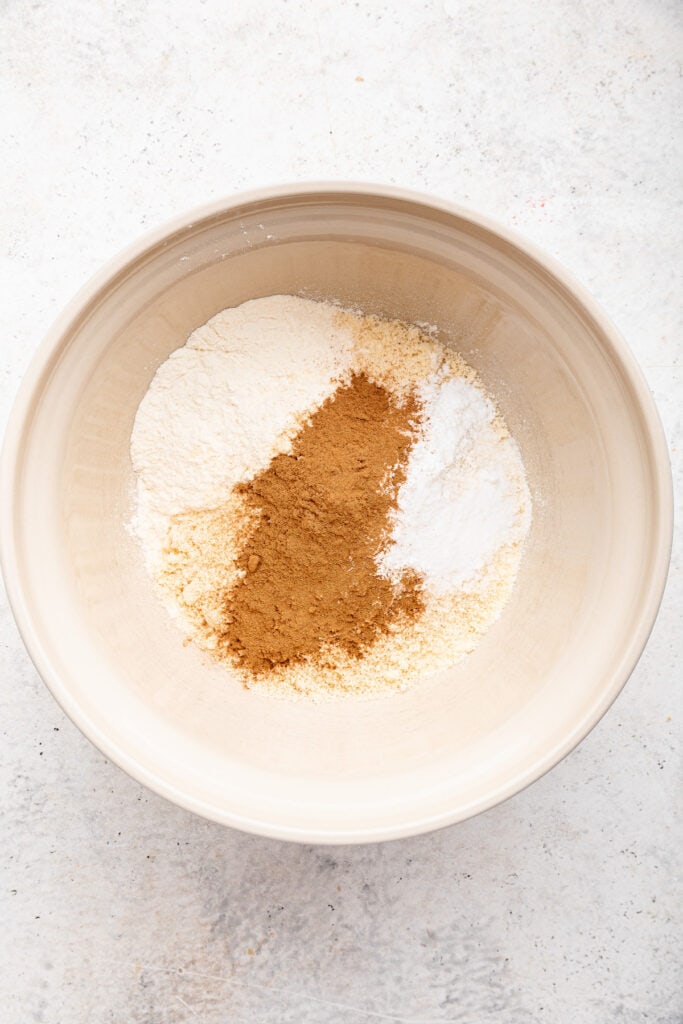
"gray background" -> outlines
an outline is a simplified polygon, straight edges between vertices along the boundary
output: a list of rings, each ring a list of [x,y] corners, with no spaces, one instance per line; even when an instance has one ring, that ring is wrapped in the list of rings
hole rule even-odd
[[[675,896],[680,830],[680,703],[682,594],[679,546],[658,623],[640,664],[616,705],[580,748],[531,789],[477,819],[431,836],[362,848],[309,848],[249,837],[202,821],[152,795],[107,762],[66,720],[32,669],[5,605],[2,609],[2,915],[5,949],[0,968],[0,1006],[6,1023],[91,1024],[205,1022],[511,1022],[670,1024],[683,1020],[683,986],[678,969],[682,923]],[[565,263],[597,296],[636,352],[661,410],[680,485],[681,307],[675,288],[681,226],[681,6],[675,0],[427,2],[403,10],[385,3],[310,2],[2,2],[0,16],[3,190],[0,402],[3,419],[34,349],[59,309],[100,263],[145,229],[197,203],[262,183],[320,177],[358,178],[421,188],[474,207],[523,232]]]

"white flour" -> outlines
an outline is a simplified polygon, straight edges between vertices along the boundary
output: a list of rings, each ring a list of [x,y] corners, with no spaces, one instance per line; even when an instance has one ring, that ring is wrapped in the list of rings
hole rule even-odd
[[[233,486],[265,468],[275,453],[286,451],[304,418],[332,393],[347,370],[350,358],[349,332],[335,325],[336,308],[293,296],[269,296],[222,311],[193,333],[185,345],[174,352],[159,368],[137,412],[131,442],[131,455],[138,482],[137,514],[132,527],[144,542],[149,567],[157,565],[170,516],[192,509],[214,508],[226,500]]]
[[[410,568],[424,576],[426,586],[437,594],[467,587],[492,560],[502,545],[521,541],[529,528],[529,500],[522,461],[517,445],[502,426],[495,407],[478,386],[462,378],[445,376],[443,371],[427,379],[416,391],[423,404],[423,434],[413,449],[407,468],[407,477],[400,490],[390,544],[377,561],[383,575],[399,577],[402,570]]]

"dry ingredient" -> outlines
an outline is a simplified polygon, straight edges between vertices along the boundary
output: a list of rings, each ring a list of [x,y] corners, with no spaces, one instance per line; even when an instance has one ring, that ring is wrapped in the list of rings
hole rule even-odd
[[[423,608],[418,575],[404,569],[393,583],[377,574],[375,557],[385,539],[388,512],[405,477],[405,464],[415,439],[417,406],[411,398],[399,405],[386,390],[357,374],[317,410],[295,440],[291,453],[277,455],[265,470],[238,488],[255,519],[236,565],[244,574],[226,596],[218,639],[221,648],[236,653],[242,666],[256,673],[313,659],[323,643],[358,657],[391,624],[402,618],[414,618]]]
[[[130,448],[139,483],[135,529],[145,548],[148,569],[173,614],[179,614],[195,642],[230,664],[247,684],[264,685],[279,695],[378,694],[406,686],[410,679],[447,666],[472,650],[503,607],[514,583],[530,518],[530,501],[519,450],[473,371],[458,356],[419,328],[291,296],[270,296],[221,313],[198,331],[160,368],[138,412]]]
[[[138,410],[131,441],[131,457],[137,476],[137,511],[134,528],[143,541],[149,570],[154,574],[160,567],[169,517],[190,509],[217,508],[233,487],[267,466],[274,453],[287,451],[307,410],[315,408],[332,393],[349,366],[349,333],[336,326],[334,307],[289,296],[269,296],[221,312],[193,332],[184,346],[176,350],[159,368]]]
[[[416,392],[425,413],[424,431],[413,449],[405,482],[398,495],[398,510],[393,518],[392,543],[385,548],[379,561],[381,571],[395,578],[409,568],[422,576],[434,592],[443,593],[463,588],[495,555],[505,537],[509,543],[522,540],[529,526],[525,502],[525,480],[519,452],[491,401],[482,391],[461,378],[441,373],[426,380]]]

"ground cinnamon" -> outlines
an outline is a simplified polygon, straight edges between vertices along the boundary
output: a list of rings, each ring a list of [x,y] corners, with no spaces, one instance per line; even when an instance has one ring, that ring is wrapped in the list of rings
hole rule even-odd
[[[330,655],[332,648],[357,658],[400,617],[414,618],[423,608],[419,577],[407,572],[398,587],[377,575],[375,557],[388,533],[388,518],[405,475],[405,467],[419,427],[419,406],[414,396],[405,397],[400,405],[388,391],[357,374],[318,409],[296,438],[291,452],[274,457],[266,470],[238,489],[254,519],[236,563],[244,575],[226,594],[216,636],[219,649],[238,659],[241,667],[257,675],[279,667]]]

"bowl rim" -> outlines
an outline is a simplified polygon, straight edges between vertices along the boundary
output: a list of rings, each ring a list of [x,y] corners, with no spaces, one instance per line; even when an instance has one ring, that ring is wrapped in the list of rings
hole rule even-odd
[[[512,797],[552,769],[586,737],[613,703],[636,666],[652,631],[666,586],[673,535],[673,487],[667,442],[657,408],[644,376],[628,344],[589,291],[556,259],[519,233],[470,208],[420,191],[356,180],[319,180],[277,184],[237,192],[191,209],[142,234],[107,261],[76,293],[52,324],[34,354],[20,384],[8,418],[0,461],[0,560],[9,602],[20,633],[33,665],[59,705],[83,734],[108,758],[136,780],[173,803],[210,820],[254,834],[304,843],[341,844],[377,842],[417,835],[466,820]],[[596,323],[633,390],[650,444],[653,500],[657,513],[655,542],[637,625],[596,694],[595,700],[560,742],[485,796],[457,809],[388,826],[357,828],[317,829],[286,826],[237,814],[193,796],[141,764],[91,720],[72,697],[68,682],[51,662],[43,646],[28,605],[18,563],[15,523],[15,486],[20,472],[23,441],[31,426],[33,399],[53,358],[81,314],[104,287],[128,265],[178,232],[224,212],[261,201],[333,194],[397,200],[456,217],[489,232],[514,247],[562,285]]]

